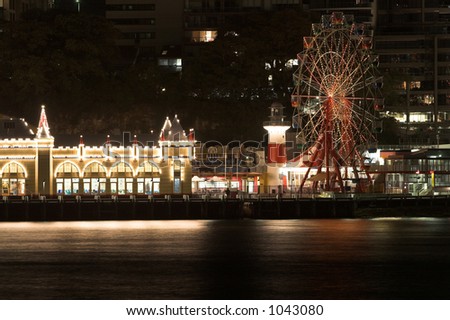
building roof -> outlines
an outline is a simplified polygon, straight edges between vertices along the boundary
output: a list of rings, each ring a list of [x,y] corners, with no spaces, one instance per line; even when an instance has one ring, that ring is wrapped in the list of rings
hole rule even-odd
[[[34,132],[29,126],[27,122],[23,119],[15,118],[0,114],[0,139],[28,139],[26,138],[33,139],[34,137]]]
[[[450,159],[450,149],[421,149],[419,150],[404,150],[389,152],[390,151],[383,152],[382,150],[382,155],[383,153],[387,156],[386,159]]]
[[[177,117],[177,115],[176,114],[172,121],[170,121],[168,117],[167,117],[161,130],[160,139],[160,141],[184,141],[188,140],[188,137],[187,137],[185,132],[180,123],[180,121]]]

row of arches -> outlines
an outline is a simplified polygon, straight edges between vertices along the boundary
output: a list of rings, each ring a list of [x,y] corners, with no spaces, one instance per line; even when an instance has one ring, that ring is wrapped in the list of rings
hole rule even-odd
[[[66,161],[55,167],[56,188],[57,194],[101,194],[105,193],[118,194],[129,194],[133,193],[148,194],[159,193],[160,169],[155,163],[147,161],[142,163],[135,171],[128,162],[118,162],[114,164],[109,168],[105,167],[102,163],[95,161],[88,163],[83,169],[79,168],[76,164],[70,161]]]
[[[129,163],[125,162],[116,162],[109,168],[105,167],[101,162],[97,161],[90,162],[82,169],[76,164],[70,161],[65,161],[57,166],[54,172],[55,178],[68,176],[87,177],[95,176],[96,177],[112,177],[127,176],[131,177],[142,176],[146,176],[159,177],[161,172],[159,167],[154,163],[149,161],[143,162],[135,171]]]
[[[82,170],[78,165],[70,161],[66,161],[56,166],[54,173],[56,192],[59,194],[98,194],[105,193],[120,194],[135,193],[148,194],[159,193],[160,174],[161,170],[155,163],[149,162],[144,162],[135,170],[127,162],[118,162],[108,168],[98,161],[89,162]],[[27,183],[28,173],[25,166],[19,162],[11,161],[1,167],[0,174],[2,190],[2,194],[7,195],[18,195],[32,193],[28,189]]]

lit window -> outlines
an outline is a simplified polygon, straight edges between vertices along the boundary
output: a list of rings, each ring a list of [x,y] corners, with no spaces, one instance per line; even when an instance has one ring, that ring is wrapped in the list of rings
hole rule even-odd
[[[73,174],[77,175],[78,173],[79,172],[77,167],[72,163],[68,162],[64,162],[63,164],[59,166],[57,172],[57,176],[64,176],[64,174]]]
[[[24,168],[16,163],[11,163],[7,165],[6,165],[3,171],[3,174],[7,174],[11,173],[18,174],[25,174]]]
[[[206,30],[204,31],[191,31],[187,33],[187,37],[189,38],[191,42],[210,42],[214,41],[217,36],[217,31]]]
[[[114,173],[131,173],[132,171],[131,167],[127,164],[123,162],[121,162],[111,168],[111,172]]]
[[[411,113],[410,114],[410,122],[428,122],[432,121],[432,113],[427,113],[413,112]]]
[[[151,174],[155,173],[159,173],[159,169],[155,164],[148,162],[146,162],[140,166],[139,169],[139,173],[143,173],[143,174],[147,173],[151,173]]]
[[[292,59],[288,60],[285,64],[285,66],[287,69],[291,69],[295,66],[298,66],[298,60],[296,59]]]
[[[434,104],[434,96],[432,95],[425,95],[424,98],[424,103],[428,105],[432,104],[433,102]]]
[[[413,81],[411,82],[410,83],[410,89],[420,89],[421,87],[421,82],[419,81]]]

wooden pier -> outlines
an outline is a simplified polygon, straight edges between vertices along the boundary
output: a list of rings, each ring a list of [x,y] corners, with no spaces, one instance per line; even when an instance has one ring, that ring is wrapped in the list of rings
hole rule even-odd
[[[125,196],[58,196],[54,197],[44,196],[13,196],[3,197],[0,201],[0,221],[78,221],[101,220],[146,220],[191,219],[240,219],[244,218],[265,219],[309,219],[370,217],[387,216],[448,216],[450,201],[449,196],[431,196],[423,197],[382,195],[370,196],[362,195],[345,198],[330,198],[260,197],[227,199],[223,197],[219,198],[212,198],[208,197],[198,198],[189,195],[177,196],[167,195],[158,197],[129,195]]]

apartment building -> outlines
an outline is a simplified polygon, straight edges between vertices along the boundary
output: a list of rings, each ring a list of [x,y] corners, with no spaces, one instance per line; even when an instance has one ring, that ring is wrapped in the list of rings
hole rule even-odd
[[[324,14],[329,14],[333,12],[343,12],[347,18],[353,15],[354,19],[359,23],[365,23],[369,25],[373,25],[375,23],[376,17],[374,14],[374,10],[375,2],[372,0],[305,0],[304,7],[305,8],[310,10],[313,15],[315,13],[317,17],[319,17]]]
[[[3,20],[8,21],[14,21],[20,19],[23,13],[30,9],[35,8],[46,10],[52,7],[53,3],[53,0],[2,0],[0,3],[0,10],[2,7],[3,15]]]
[[[194,54],[197,47],[203,43],[213,41],[217,35],[219,28],[224,25],[230,20],[245,19],[246,15],[253,12],[278,10],[292,8],[304,8],[304,0],[186,0],[184,4],[184,23],[183,27],[184,33],[184,48],[186,56]]]
[[[389,105],[386,112],[400,121],[405,142],[431,143],[435,144],[448,143],[450,138],[450,0],[385,0],[377,2],[375,9],[376,17],[375,49],[380,57],[380,69],[397,84],[397,92],[401,97],[397,103]]]
[[[181,46],[183,41],[182,33],[183,27],[183,10],[184,0],[179,0],[105,0],[105,17],[112,22],[121,33],[121,37],[118,42],[124,56],[131,61],[135,61],[139,59],[149,59],[159,55],[164,50],[166,46]]]

